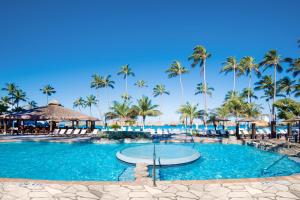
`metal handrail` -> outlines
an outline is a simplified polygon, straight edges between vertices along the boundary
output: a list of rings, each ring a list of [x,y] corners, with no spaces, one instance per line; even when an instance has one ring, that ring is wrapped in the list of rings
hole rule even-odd
[[[124,168],[120,174],[118,176],[118,181],[120,181],[120,178],[124,172],[125,172],[127,168]]]
[[[153,186],[156,187],[156,150],[155,143],[153,143],[154,147],[153,148],[153,167],[152,176],[153,182]]]
[[[278,163],[283,159],[286,157],[287,157],[287,155],[283,155],[283,156],[279,158],[279,159],[275,161],[270,165],[262,170],[261,174],[264,175],[267,171],[268,170],[274,166]]]

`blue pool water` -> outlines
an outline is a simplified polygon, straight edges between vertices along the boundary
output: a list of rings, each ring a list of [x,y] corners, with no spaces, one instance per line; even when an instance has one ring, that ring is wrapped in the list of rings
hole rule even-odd
[[[59,180],[80,180],[84,181],[101,180],[107,181],[130,180],[134,180],[133,171],[133,166],[120,161],[115,156],[116,152],[125,148],[141,145],[142,144],[95,144],[87,143],[75,144],[53,143],[24,142],[20,143],[0,143],[0,177],[5,178],[25,178],[36,179]],[[186,180],[205,179],[238,178],[262,177],[288,175],[296,173],[300,173],[300,165],[292,160],[285,158],[269,170],[263,176],[260,172],[282,156],[274,153],[262,151],[252,147],[233,145],[211,144],[195,144],[194,148],[201,152],[201,158],[193,163],[171,167],[163,167],[159,169],[160,180]],[[173,144],[180,145],[191,146],[193,149],[193,144]],[[176,154],[176,148],[172,153]],[[169,145],[167,144],[157,144],[160,145]]]

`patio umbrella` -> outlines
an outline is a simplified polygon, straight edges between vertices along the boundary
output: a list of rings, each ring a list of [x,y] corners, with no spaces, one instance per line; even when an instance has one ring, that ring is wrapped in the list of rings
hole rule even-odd
[[[298,122],[298,129],[299,127],[298,134],[298,141],[300,144],[300,117],[299,116],[294,118],[287,120],[282,121],[286,123],[287,123],[288,129],[288,137],[290,134],[290,123],[293,123]]]

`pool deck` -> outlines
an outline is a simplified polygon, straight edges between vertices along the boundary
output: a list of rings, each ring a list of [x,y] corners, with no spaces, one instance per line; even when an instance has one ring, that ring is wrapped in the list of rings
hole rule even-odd
[[[0,199],[5,200],[89,200],[101,199],[106,200],[170,200],[174,199],[187,200],[196,199],[215,200],[213,199],[222,200],[269,200],[273,199],[280,200],[291,200],[300,199],[300,174],[291,176],[271,178],[253,179],[219,180],[191,181],[157,181],[157,187],[153,187],[151,183],[127,182],[71,182],[49,181],[39,181],[16,179],[0,179]]]

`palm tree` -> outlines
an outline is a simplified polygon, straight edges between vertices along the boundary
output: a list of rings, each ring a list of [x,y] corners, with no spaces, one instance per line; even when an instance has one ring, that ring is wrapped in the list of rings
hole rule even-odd
[[[274,68],[274,81],[273,94],[272,113],[272,119],[271,126],[272,134],[272,138],[276,137],[276,131],[275,127],[276,123],[275,111],[275,107],[273,105],[276,100],[276,93],[277,89],[276,84],[276,75],[277,71],[279,72],[283,71],[283,69],[281,65],[281,63],[285,61],[285,60],[281,58],[281,57],[277,52],[276,50],[270,50],[270,51],[266,53],[263,60],[260,64],[260,65],[265,67],[265,69],[270,68],[270,67]]]
[[[6,86],[3,88],[2,89],[3,91],[7,91],[7,92],[10,97],[10,101],[11,109],[14,107],[13,98],[15,92],[18,88],[18,86],[14,83],[6,83]]]
[[[30,109],[37,108],[38,106],[37,101],[36,103],[33,99],[31,102],[30,100],[27,104],[29,110]]]
[[[39,90],[43,92],[42,93],[46,95],[47,105],[48,105],[49,96],[51,96],[51,95],[56,93],[55,89],[49,84],[45,86],[41,89]]]
[[[144,80],[139,80],[135,82],[137,83],[133,84],[139,88],[141,88],[148,87],[148,86]]]
[[[285,93],[289,98],[291,94],[292,93],[294,92],[295,84],[296,81],[295,80],[291,80],[290,78],[286,76],[286,77],[283,78],[278,81],[278,88],[281,92],[285,92]]]
[[[258,76],[260,76],[259,65],[255,63],[255,59],[254,58],[250,56],[245,56],[247,57],[243,57],[240,62],[241,70],[241,74],[244,74],[249,77],[248,85],[248,89],[247,102],[251,104],[250,93],[253,90],[251,90],[252,72],[253,72]]]
[[[124,102],[130,102],[130,101],[132,98],[132,96],[126,93],[125,93],[121,95],[121,99],[122,98]]]
[[[277,100],[274,105],[277,108],[278,112],[278,116],[281,120],[282,119],[286,120],[298,117],[300,114],[300,104],[299,102],[289,98],[282,98],[284,99]]]
[[[91,109],[93,105],[97,105],[98,102],[95,96],[94,95],[90,95],[86,97],[85,106],[89,107],[89,111],[91,116],[92,116],[92,112]]]
[[[183,66],[182,65],[179,61],[174,61],[171,65],[166,71],[167,74],[168,72],[168,77],[171,78],[179,76],[179,80],[180,84],[181,92],[182,101],[184,101],[184,93],[182,81],[182,74],[184,74],[188,73],[188,70]]]
[[[245,99],[247,98],[249,103],[252,103],[252,99],[258,99],[258,97],[257,97],[252,89],[253,88],[244,88],[241,94],[241,97]]]
[[[26,98],[26,94],[23,90],[19,89],[17,89],[13,94],[13,104],[16,104],[16,107],[19,108],[19,103],[22,101],[26,102],[24,101],[28,100]]]
[[[231,56],[226,59],[226,60],[227,61],[222,64],[224,65],[220,72],[223,73],[228,74],[226,73],[233,72],[233,91],[236,91],[236,78],[239,72],[240,70],[241,72],[241,68],[237,61],[235,57]]]
[[[300,79],[298,79],[298,81],[295,85],[294,92],[293,92],[295,96],[295,97],[299,97],[300,95]]]
[[[144,96],[142,98],[137,100],[137,105],[134,105],[133,108],[137,115],[142,117],[143,123],[143,129],[145,126],[145,121],[147,116],[157,116],[161,114],[161,112],[157,109],[158,107],[159,106],[155,104],[153,105],[151,101],[148,97]]]
[[[110,97],[109,88],[114,89],[114,84],[116,83],[112,80],[111,79],[111,75],[110,75],[103,77],[103,87],[106,88],[107,94],[108,103],[108,107],[110,107],[110,100],[111,102]]]
[[[5,106],[9,107],[10,104],[11,106],[11,98],[8,96],[3,96],[5,97],[1,97],[1,104],[5,105]]]
[[[106,119],[119,119],[121,124],[125,124],[127,121],[131,121],[136,118],[136,112],[131,108],[129,103],[127,102],[120,102],[114,101],[112,106],[110,108],[111,111],[106,113]]]
[[[195,95],[202,94],[203,94],[205,90],[204,85],[203,83],[198,83],[200,84],[197,84]],[[212,91],[213,93],[214,89],[213,87],[209,87],[209,85],[207,85],[206,92],[207,95],[211,97],[212,95]]]
[[[290,64],[290,68],[287,69],[287,72],[292,72],[293,76],[296,77],[300,74],[300,58],[295,59],[287,58],[286,61]]]
[[[199,117],[200,113],[199,115],[199,109],[198,111],[197,105],[193,105],[188,102],[185,104],[180,106],[180,107],[177,112],[180,113],[183,118],[189,119],[189,125],[192,127],[194,119]]]
[[[84,108],[86,104],[85,100],[81,97],[78,98],[74,101],[73,106],[74,108],[78,108],[81,113],[81,108]]]
[[[156,85],[153,89],[153,93],[154,97],[161,96],[165,94],[168,95],[171,93],[167,90],[166,91],[165,85],[161,84]]]
[[[225,101],[226,101],[233,97],[239,97],[239,93],[236,91],[231,90],[229,91],[225,94]]]
[[[203,72],[203,76],[204,92],[204,99],[205,115],[207,115],[207,91],[206,74],[206,62],[207,58],[211,57],[211,54],[207,52],[206,48],[204,46],[198,45],[193,49],[193,54],[187,59],[189,60],[193,60],[193,62],[190,66],[194,67],[199,64],[200,70],[200,77],[202,72]],[[206,120],[206,117],[204,117],[204,120]]]
[[[129,76],[135,76],[135,75],[132,70],[129,66],[128,63],[127,65],[121,66],[121,70],[116,74],[121,75],[123,75],[123,77],[125,80],[125,93],[129,94],[128,93],[128,80],[127,80]]]

